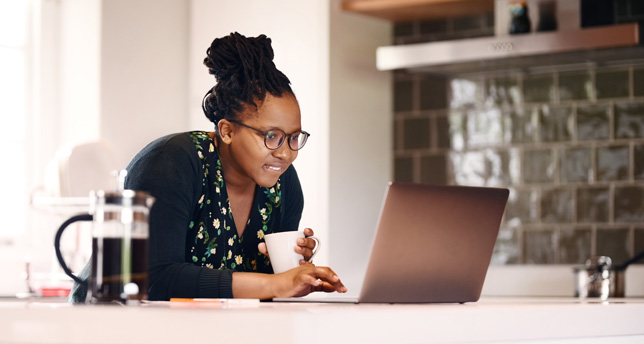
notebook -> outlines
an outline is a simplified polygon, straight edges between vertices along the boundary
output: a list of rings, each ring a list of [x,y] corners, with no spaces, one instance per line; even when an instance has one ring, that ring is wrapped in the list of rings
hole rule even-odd
[[[385,193],[359,297],[345,297],[341,294],[314,293],[304,298],[275,298],[274,301],[341,302],[366,303],[461,303],[478,301],[492,256],[509,193],[508,189],[500,188],[461,186],[437,186],[396,182],[389,182]]]

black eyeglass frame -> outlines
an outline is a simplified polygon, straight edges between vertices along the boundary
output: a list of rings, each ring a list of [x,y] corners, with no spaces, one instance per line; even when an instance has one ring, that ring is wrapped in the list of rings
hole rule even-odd
[[[265,147],[270,150],[277,150],[282,146],[285,141],[289,141],[288,145],[289,149],[294,151],[298,151],[303,148],[311,134],[305,131],[301,130],[288,134],[282,130],[278,128],[272,129],[266,131],[256,128],[247,125],[240,121],[236,120],[226,120],[229,122],[240,125],[247,128],[251,129],[263,135]],[[275,131],[283,133],[283,138],[279,144],[274,148],[269,147],[267,143],[267,135],[272,132],[277,132]],[[290,138],[294,135],[298,133],[305,136],[302,145],[296,149],[293,148],[290,143]]]

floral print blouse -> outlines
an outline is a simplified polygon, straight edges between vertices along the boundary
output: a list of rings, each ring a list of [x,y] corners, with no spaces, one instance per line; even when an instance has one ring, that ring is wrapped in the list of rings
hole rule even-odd
[[[264,241],[264,235],[285,230],[297,230],[297,227],[283,227],[283,213],[281,177],[273,187],[268,188],[257,186],[249,218],[242,235],[238,235],[238,231],[233,219],[222,168],[214,143],[206,132],[191,132],[190,136],[195,148],[195,153],[202,165],[202,192],[198,201],[196,215],[188,225],[187,247],[191,261],[195,264],[206,268],[223,270],[228,269],[236,271],[252,271],[268,273],[273,273],[268,257],[260,253],[256,247],[259,243]]]

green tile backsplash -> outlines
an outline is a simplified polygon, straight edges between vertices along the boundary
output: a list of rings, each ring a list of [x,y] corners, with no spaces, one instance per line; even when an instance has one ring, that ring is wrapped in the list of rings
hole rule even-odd
[[[524,100],[529,103],[536,102],[549,102],[554,101],[555,97],[554,93],[555,89],[554,85],[554,74],[547,74],[543,75],[532,76],[524,78],[523,83]]]
[[[596,81],[597,99],[628,97],[629,95],[629,74],[628,70],[608,70],[606,71],[598,70],[595,77]]]
[[[592,165],[592,152],[591,148],[585,147],[567,147],[565,146],[560,148],[559,153],[559,161],[560,181],[565,183],[588,182],[592,182],[594,179],[594,175]]]
[[[396,112],[407,111],[411,111],[413,107],[413,86],[412,81],[406,81],[398,81],[394,83],[394,109]]]
[[[436,77],[432,78],[425,78],[420,83],[420,109],[424,110],[445,109],[447,105],[447,90],[445,86],[445,79]]]
[[[615,104],[615,137],[620,139],[625,138],[640,138],[644,137],[644,121],[641,120],[644,118],[644,103],[640,102],[620,102]]]
[[[524,234],[524,254],[523,261],[528,264],[551,264],[556,263],[557,235],[554,229],[548,228],[547,229],[531,230],[526,230]]]
[[[394,175],[396,180],[433,184],[479,185],[510,188],[510,196],[493,256],[492,264],[582,264],[590,255],[605,254],[618,263],[644,249],[644,61],[632,61],[627,64],[604,66],[560,66],[534,73],[512,70],[442,76],[396,71],[394,80]],[[493,34],[493,22],[488,14],[477,17],[396,24],[396,44],[421,41],[451,39]]]
[[[403,135],[404,149],[416,149],[429,148],[430,144],[430,122],[428,118],[411,118],[404,121]]]
[[[633,74],[633,92],[635,97],[637,97],[644,96],[644,68],[635,68]]]
[[[544,223],[573,223],[573,211],[574,207],[573,196],[573,190],[570,188],[556,188],[552,189],[543,189],[541,197],[541,221]]]
[[[577,141],[583,141],[606,140],[610,138],[610,109],[609,105],[585,105],[581,104],[577,109]]]
[[[585,260],[587,257],[591,256],[592,236],[592,231],[586,228],[574,229],[576,228],[562,228],[559,233],[559,255],[558,253],[559,262],[563,264],[576,264]]]
[[[579,223],[586,223],[590,224],[595,223],[605,223],[609,222],[610,196],[610,189],[607,187],[586,187],[577,189],[577,198],[576,221]]]
[[[640,144],[635,144],[633,148],[634,150],[633,156],[634,174],[634,179],[639,180],[644,180],[644,145]]]
[[[594,97],[594,91],[592,87],[592,75],[590,71],[578,71],[574,72],[562,72],[558,73],[558,93],[560,101],[579,100],[592,100]]]
[[[574,122],[573,111],[571,107],[555,107],[548,105],[544,105],[536,108],[538,116],[540,128],[539,129],[539,137],[542,142],[563,142],[570,141],[572,137],[573,129],[572,127]]]
[[[615,222],[628,222],[639,223],[644,222],[644,187],[639,185],[635,186],[624,186],[616,187],[614,200],[615,204]]]
[[[599,147],[597,150],[597,179],[600,181],[612,181],[627,180],[629,176],[630,159],[629,158],[630,146],[611,146],[609,147]]]
[[[597,231],[596,235],[597,237],[597,254],[609,256],[617,264],[625,261],[630,257],[629,250],[629,228],[604,228],[600,227]]]

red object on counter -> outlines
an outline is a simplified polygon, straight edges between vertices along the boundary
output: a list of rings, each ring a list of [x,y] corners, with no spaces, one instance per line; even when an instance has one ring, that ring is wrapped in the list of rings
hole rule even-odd
[[[42,297],[67,297],[69,294],[71,290],[70,288],[56,287],[44,287],[40,288],[40,290]]]

